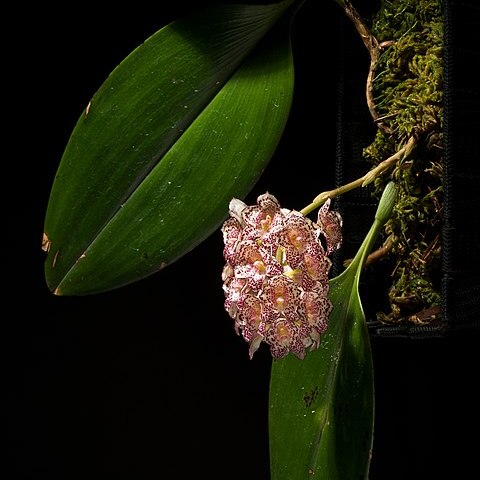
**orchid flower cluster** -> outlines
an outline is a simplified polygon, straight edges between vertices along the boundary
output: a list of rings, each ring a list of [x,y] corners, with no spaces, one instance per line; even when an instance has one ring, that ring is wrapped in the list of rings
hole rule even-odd
[[[291,352],[301,359],[305,357],[307,350],[313,350],[319,347],[321,335],[326,330],[328,318],[332,308],[328,295],[329,286],[328,278],[331,262],[328,255],[341,246],[341,231],[342,221],[339,213],[329,210],[330,198],[319,210],[317,224],[299,212],[282,208],[275,197],[267,193],[258,197],[256,206],[248,206],[240,200],[234,198],[229,205],[230,217],[222,226],[224,242],[224,256],[226,263],[222,276],[226,310],[235,323],[235,330],[250,344],[249,353],[250,359],[263,341],[269,345],[273,358],[281,358]]]

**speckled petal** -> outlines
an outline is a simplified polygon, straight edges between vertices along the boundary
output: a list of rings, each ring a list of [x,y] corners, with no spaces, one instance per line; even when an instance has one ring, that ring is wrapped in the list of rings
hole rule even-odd
[[[340,248],[342,241],[342,228],[343,222],[342,218],[338,212],[329,210],[331,199],[328,199],[323,206],[319,209],[317,222],[321,230],[325,237],[327,245],[327,255]]]
[[[256,297],[252,295],[248,295],[245,299],[238,313],[238,318],[239,322],[242,326],[242,334],[246,341],[250,342],[254,337],[258,335],[258,331],[262,318],[262,309],[260,300]]]
[[[265,339],[270,346],[272,355],[275,358],[281,358],[287,355],[290,350],[290,346],[293,340],[294,333],[291,327],[286,320],[281,319],[272,324],[267,333]]]
[[[235,278],[244,279],[246,280],[248,285],[253,292],[257,293],[262,289],[264,282],[266,269],[262,262],[255,262],[258,265],[238,265],[234,269]]]
[[[326,283],[328,280],[328,273],[331,266],[331,262],[329,258],[323,254],[321,247],[309,249],[303,256],[302,261],[302,268],[308,278],[316,282],[320,281]]]
[[[244,240],[239,243],[237,249],[235,261],[235,265],[248,264],[252,264],[257,261],[263,261],[262,255],[259,250],[258,245],[255,241],[251,240]]]
[[[237,308],[241,306],[245,293],[247,285],[246,279],[236,278],[231,278],[224,283],[224,289],[226,293],[226,297],[224,305],[226,310],[232,318],[235,318],[237,312]]]
[[[242,237],[242,231],[240,223],[234,218],[229,218],[223,225],[221,230],[223,235],[224,245],[225,245],[223,253],[225,258],[227,262],[235,261],[237,248],[238,244]]]
[[[253,227],[258,233],[259,237],[261,237],[270,230],[270,229],[275,222],[275,217],[282,216],[279,203],[275,197],[267,193],[258,197],[257,201],[257,205],[245,208],[242,212],[242,217],[243,223],[247,226]]]
[[[283,275],[278,275],[270,278],[267,285],[264,288],[262,292],[262,297],[267,306],[280,313],[288,318],[294,318],[296,313],[297,305],[299,302],[302,294],[302,290],[297,284],[287,277]]]

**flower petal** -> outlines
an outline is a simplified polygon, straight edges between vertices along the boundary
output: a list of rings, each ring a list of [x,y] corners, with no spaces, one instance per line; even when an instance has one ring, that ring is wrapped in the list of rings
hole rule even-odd
[[[317,222],[321,230],[325,237],[327,245],[327,255],[340,248],[342,241],[342,229],[343,221],[341,216],[338,212],[329,210],[331,199],[327,199],[323,206],[319,209]]]
[[[231,216],[239,222],[239,224],[243,226],[243,222],[242,213],[246,208],[248,208],[246,204],[242,201],[238,199],[234,198],[230,201],[229,206],[229,212]]]

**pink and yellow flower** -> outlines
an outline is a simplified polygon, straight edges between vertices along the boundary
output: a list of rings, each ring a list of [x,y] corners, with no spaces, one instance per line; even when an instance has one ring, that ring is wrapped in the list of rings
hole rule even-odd
[[[320,209],[317,224],[297,212],[281,208],[276,198],[267,193],[258,197],[257,205],[249,206],[235,198],[230,203],[230,218],[223,224],[224,256],[226,263],[222,276],[225,295],[225,308],[235,323],[235,329],[250,345],[249,353],[251,358],[262,342],[269,344],[273,358],[281,358],[291,352],[304,359],[307,349],[314,350],[319,346],[322,333],[326,330],[328,319],[332,306],[328,298],[328,275],[331,263],[327,255],[339,247],[341,243],[341,218],[339,214],[329,210],[330,200]]]

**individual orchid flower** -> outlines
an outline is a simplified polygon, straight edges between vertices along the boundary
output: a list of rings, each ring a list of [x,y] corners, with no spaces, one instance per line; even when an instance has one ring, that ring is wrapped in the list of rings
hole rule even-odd
[[[283,357],[291,352],[303,360],[308,349],[313,350],[319,347],[321,336],[326,329],[332,306],[328,298],[328,275],[331,263],[327,255],[339,247],[341,243],[341,216],[329,210],[330,200],[320,209],[317,224],[296,211],[283,209],[274,196],[267,193],[258,197],[256,206],[248,206],[240,200],[234,198],[229,205],[230,217],[222,227],[224,242],[224,256],[226,263],[222,276],[226,310],[235,323],[235,329],[250,345],[249,353],[251,358],[262,342],[269,344],[273,358]]]

